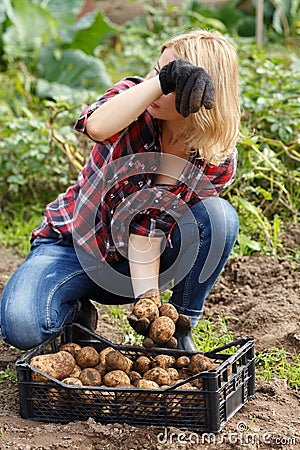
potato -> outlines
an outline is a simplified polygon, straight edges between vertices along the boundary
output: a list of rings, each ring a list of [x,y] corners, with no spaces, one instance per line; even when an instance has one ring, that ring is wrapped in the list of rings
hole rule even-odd
[[[160,293],[157,291],[153,289],[151,289],[141,296],[141,299],[145,299],[143,298],[149,299],[154,303],[155,303],[158,308],[161,304]]]
[[[186,368],[189,366],[190,362],[190,358],[187,356],[182,356],[176,359],[175,366],[177,369],[181,369]]]
[[[182,385],[175,388],[177,390],[191,389],[192,390],[197,388],[193,387],[191,383],[187,382],[186,383]],[[181,379],[178,379],[178,381],[177,379],[175,383],[172,384],[176,384],[185,380]]]
[[[106,372],[106,369],[105,364],[103,364],[101,362],[96,366],[94,367],[100,374],[102,378],[105,374]]]
[[[130,379],[129,377],[124,371],[120,370],[114,370],[109,372],[104,375],[103,380],[104,384],[109,387],[115,387],[121,384],[130,384]]]
[[[49,406],[54,409],[57,407],[59,407],[66,399],[66,393],[56,388],[50,388],[48,392],[47,390],[47,398]]]
[[[172,349],[176,349],[178,344],[178,343],[177,339],[173,336],[172,336],[169,341],[167,341],[164,345],[163,344],[164,348]]]
[[[152,363],[152,367],[160,367],[164,369],[170,368],[170,367],[174,366],[175,362],[176,361],[174,357],[170,355],[165,355],[161,354],[163,355],[158,355],[153,359]]]
[[[175,324],[178,320],[179,314],[176,309],[172,304],[168,303],[165,303],[160,306],[159,311],[160,316],[164,316],[168,317],[172,319]]]
[[[60,345],[59,347],[59,351],[66,351],[70,353],[74,358],[76,353],[76,352],[81,349],[81,347],[80,345],[76,343],[71,342],[69,343]]]
[[[201,379],[196,379],[191,382],[192,386],[196,388],[197,389],[202,389],[203,384]]]
[[[171,367],[165,369],[169,375],[171,382],[171,384],[174,384],[179,378],[179,374],[177,370],[175,368]]]
[[[133,312],[138,319],[145,318],[146,318],[151,322],[155,320],[155,319],[159,317],[159,310],[157,306],[154,302],[147,298],[142,298],[138,300],[133,309]]]
[[[79,378],[79,376],[82,371],[82,369],[77,365],[75,365],[74,369],[70,375],[70,377]]]
[[[202,371],[211,370],[214,366],[213,362],[207,357],[201,354],[196,354],[192,356],[188,369],[192,374],[196,374],[202,372]]]
[[[75,361],[73,356],[69,353],[65,351],[61,351],[51,354],[39,355],[32,358],[30,362],[31,366],[59,380],[66,378],[71,374],[75,367]],[[32,380],[42,382],[49,381],[49,379],[35,372],[32,372]]]
[[[146,379],[142,379],[138,381],[136,385],[136,388],[145,389],[159,389],[159,385],[155,382],[151,380]]]
[[[151,369],[151,361],[148,357],[144,356],[141,356],[137,358],[133,365],[133,370],[137,372],[142,374],[146,372]]]
[[[96,369],[92,368],[86,368],[82,370],[82,371],[79,378],[82,383],[82,385],[87,386],[100,386],[102,382],[102,379],[100,374]]]
[[[121,370],[126,373],[129,373],[131,369],[133,364],[132,361],[117,350],[114,350],[106,354],[105,361],[105,366],[107,371],[117,370]]]
[[[151,369],[147,372],[144,375],[144,379],[151,380],[149,381],[154,381],[159,385],[169,385],[171,382],[170,377],[167,371],[166,370],[159,367],[158,367]]]
[[[173,321],[169,317],[161,316],[163,317],[158,317],[151,325],[149,331],[149,336],[155,343],[159,344],[163,344],[170,340],[170,339],[173,335],[175,331],[175,325]]]
[[[92,347],[91,346],[87,346],[77,351],[75,357],[77,365],[82,369],[94,367],[99,364],[99,355],[97,351]]]
[[[148,337],[146,337],[143,341],[143,346],[146,348],[153,348],[155,345],[154,341]]]
[[[130,371],[128,374],[131,383],[134,387],[138,381],[142,378],[141,374],[135,371]]]
[[[99,354],[99,362],[103,365],[105,366],[105,362],[106,354],[110,352],[110,351],[114,351],[115,349],[111,347],[106,347],[106,348],[102,350]]]
[[[77,378],[73,377],[69,377],[62,380],[62,382],[66,384],[71,385],[81,386],[84,384]]]

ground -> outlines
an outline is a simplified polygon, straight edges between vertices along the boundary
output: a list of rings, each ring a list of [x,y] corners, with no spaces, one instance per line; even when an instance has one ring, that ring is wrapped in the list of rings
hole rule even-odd
[[[285,380],[275,378],[268,381],[256,380],[256,397],[249,402],[227,423],[225,427],[216,437],[214,443],[202,442],[203,437],[184,430],[174,429],[165,430],[151,427],[143,428],[115,424],[107,425],[95,423],[93,419],[64,425],[29,421],[20,418],[18,391],[16,386],[7,382],[0,385],[0,450],[58,450],[67,448],[81,450],[120,449],[124,450],[161,449],[257,449],[300,449],[299,410],[300,393],[289,388]],[[205,316],[213,317],[226,316],[228,328],[233,332],[235,338],[242,336],[254,337],[257,352],[274,346],[283,347],[289,352],[300,351],[300,333],[299,314],[300,292],[299,267],[295,268],[287,259],[257,255],[230,260],[206,302]],[[0,247],[0,291],[8,278],[23,260],[15,251]],[[0,347],[1,352],[0,371],[9,367],[14,371],[14,364],[21,352],[1,342]],[[122,342],[122,333],[111,325],[103,313],[97,332],[115,342]],[[300,239],[299,226],[293,226],[285,234],[283,240],[284,246],[299,249]],[[248,437],[241,432],[250,427]]]

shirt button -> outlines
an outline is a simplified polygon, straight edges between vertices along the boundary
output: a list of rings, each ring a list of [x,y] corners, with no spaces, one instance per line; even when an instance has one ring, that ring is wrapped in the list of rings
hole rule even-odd
[[[155,166],[151,166],[151,170],[156,171],[157,170],[157,166],[153,165]]]

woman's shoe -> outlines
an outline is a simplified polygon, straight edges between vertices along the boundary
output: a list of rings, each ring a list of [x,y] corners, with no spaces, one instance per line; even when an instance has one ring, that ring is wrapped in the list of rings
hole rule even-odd
[[[82,301],[82,305],[80,310],[75,321],[77,323],[89,329],[90,331],[95,332],[97,327],[98,317],[98,313],[96,308],[93,304],[89,299],[86,299]]]
[[[198,352],[198,350],[196,347],[192,337],[192,330],[189,326],[189,328],[176,328],[176,330],[174,334],[174,336],[177,340],[177,349],[182,350],[190,351],[194,352]]]

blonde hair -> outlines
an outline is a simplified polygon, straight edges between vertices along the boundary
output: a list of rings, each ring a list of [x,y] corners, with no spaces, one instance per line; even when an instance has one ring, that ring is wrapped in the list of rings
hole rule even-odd
[[[178,138],[182,139],[190,150],[195,156],[203,159],[212,164],[218,165],[231,155],[234,151],[239,131],[240,119],[239,87],[238,74],[238,57],[235,49],[228,39],[216,31],[200,30],[195,30],[185,34],[180,35],[164,43],[161,48],[161,53],[167,48],[171,48],[176,58],[181,58],[187,60],[193,64],[204,68],[211,77],[215,88],[215,105],[213,109],[207,110],[203,107],[196,113],[190,115],[186,120],[186,126],[178,132]]]

